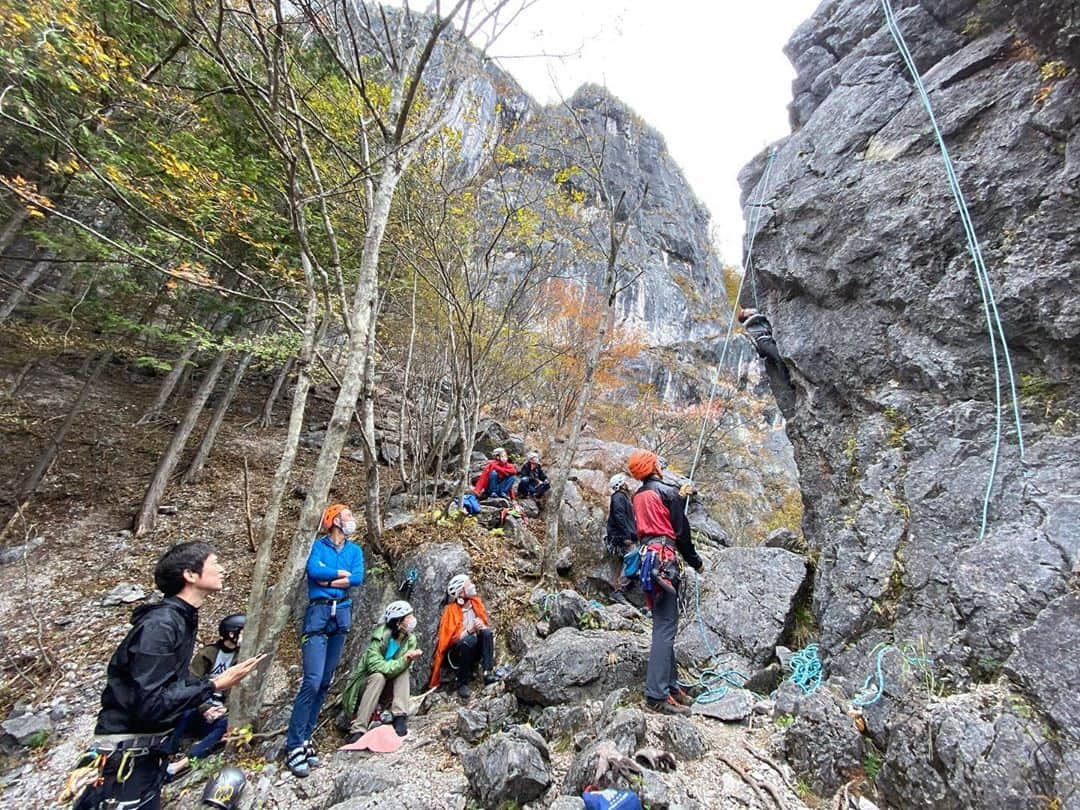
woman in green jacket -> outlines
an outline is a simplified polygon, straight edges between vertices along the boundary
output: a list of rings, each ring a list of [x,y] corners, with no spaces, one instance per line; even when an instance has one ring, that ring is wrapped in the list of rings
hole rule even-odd
[[[391,710],[394,728],[399,737],[407,734],[406,718],[409,710],[411,662],[421,656],[414,633],[416,622],[412,607],[408,602],[400,600],[391,603],[385,608],[381,623],[374,628],[369,642],[345,688],[342,699],[344,711],[349,718],[355,717],[354,731],[365,732],[384,690],[392,692]]]

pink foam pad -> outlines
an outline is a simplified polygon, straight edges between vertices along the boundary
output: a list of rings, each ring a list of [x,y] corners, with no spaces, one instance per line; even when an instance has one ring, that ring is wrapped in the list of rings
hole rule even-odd
[[[402,745],[404,738],[398,735],[391,724],[382,724],[366,733],[355,742],[341,747],[337,750],[344,751],[354,751],[369,750],[376,753],[391,753],[397,751]]]

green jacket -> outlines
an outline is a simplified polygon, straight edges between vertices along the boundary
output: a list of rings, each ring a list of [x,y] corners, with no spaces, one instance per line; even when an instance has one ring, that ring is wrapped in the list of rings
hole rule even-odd
[[[370,641],[360,658],[342,693],[342,702],[345,712],[351,717],[356,709],[368,676],[374,673],[380,673],[388,679],[393,679],[410,668],[412,662],[405,659],[405,654],[417,647],[415,634],[408,634],[391,659],[387,660],[385,656],[391,635],[386,625],[381,623],[373,629]]]

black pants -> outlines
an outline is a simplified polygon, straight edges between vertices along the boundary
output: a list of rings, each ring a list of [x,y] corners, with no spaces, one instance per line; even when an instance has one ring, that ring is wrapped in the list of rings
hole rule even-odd
[[[777,345],[774,339],[770,338],[763,338],[755,343],[759,356],[765,360],[767,365],[772,364],[783,383],[788,386],[791,386],[790,374],[784,362],[779,353]]]
[[[448,650],[446,656],[446,664],[455,672],[458,685],[467,684],[472,678],[477,660],[481,660],[483,671],[490,671],[493,666],[494,654],[493,635],[490,629],[485,628],[476,633],[464,635],[453,645]]]
[[[165,780],[168,758],[164,751],[155,750],[131,758],[124,764],[125,780],[117,781],[118,771],[123,760],[123,752],[114,752],[107,761],[102,774],[103,782],[100,786],[88,788],[74,804],[73,810],[160,810],[161,790]]]

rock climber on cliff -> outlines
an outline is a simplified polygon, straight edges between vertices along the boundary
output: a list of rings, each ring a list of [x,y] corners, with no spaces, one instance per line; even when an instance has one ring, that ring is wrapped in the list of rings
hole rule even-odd
[[[760,357],[765,360],[767,366],[771,365],[776,371],[785,385],[790,387],[791,383],[789,372],[780,354],[772,332],[772,327],[767,317],[755,308],[739,308],[737,315],[737,319],[753,343]]]
[[[657,454],[640,449],[631,455],[628,462],[629,472],[642,483],[632,499],[638,540],[644,547],[639,575],[642,589],[653,615],[651,644],[647,668],[645,690],[647,706],[655,711],[671,714],[688,714],[692,699],[677,683],[674,641],[678,626],[679,554],[694,569],[700,571],[704,565],[693,544],[685,512],[689,483],[681,491],[663,481]]]

